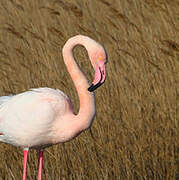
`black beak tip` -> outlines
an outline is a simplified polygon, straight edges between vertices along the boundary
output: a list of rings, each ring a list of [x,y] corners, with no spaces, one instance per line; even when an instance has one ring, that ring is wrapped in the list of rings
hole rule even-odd
[[[92,84],[88,89],[89,92],[92,92],[102,85],[104,83],[99,83],[101,82],[97,83],[96,85]]]
[[[94,90],[94,85],[92,84],[88,89],[89,92],[93,92],[95,89]]]

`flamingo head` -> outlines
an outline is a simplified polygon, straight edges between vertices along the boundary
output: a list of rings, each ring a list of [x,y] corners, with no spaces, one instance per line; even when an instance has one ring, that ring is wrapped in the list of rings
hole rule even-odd
[[[107,61],[107,55],[103,47],[99,45],[96,49],[97,50],[92,51],[89,55],[90,59],[94,69],[95,69],[94,79],[91,86],[88,89],[89,92],[92,92],[99,87],[105,82],[106,76],[106,68],[105,68]]]

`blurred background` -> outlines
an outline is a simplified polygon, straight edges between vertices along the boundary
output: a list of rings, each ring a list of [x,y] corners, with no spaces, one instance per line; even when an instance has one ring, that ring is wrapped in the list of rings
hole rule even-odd
[[[43,179],[50,180],[128,180],[162,180],[179,179],[179,155],[178,124],[179,110],[179,46],[178,1],[156,0],[113,0],[109,1],[105,0],[92,1],[84,0],[30,0],[0,0],[0,96],[19,93],[35,87],[48,87],[62,89],[70,98],[77,113],[79,106],[78,97],[72,81],[63,62],[62,48],[67,39],[77,34],[87,35],[102,44],[108,53],[107,78],[105,84],[96,91],[97,113],[92,127],[70,142],[60,144],[46,149],[44,156]],[[0,180],[18,180],[22,178],[23,164],[23,149],[0,143]],[[92,81],[94,72],[88,58],[86,50],[82,47],[77,47],[74,52],[77,62],[90,81]],[[38,161],[38,153],[34,150],[30,151],[27,173],[28,179],[37,179]]]

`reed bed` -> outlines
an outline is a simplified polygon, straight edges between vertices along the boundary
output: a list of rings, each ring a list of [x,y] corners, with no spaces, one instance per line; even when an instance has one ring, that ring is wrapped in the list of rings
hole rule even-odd
[[[104,45],[108,54],[108,62],[107,67],[108,73],[106,83],[96,91],[97,114],[92,127],[70,142],[60,144],[46,149],[44,162],[43,179],[50,180],[133,180],[170,180],[179,179],[179,142],[178,138],[179,96],[179,26],[178,21],[177,0],[168,1],[150,0],[113,0],[109,1],[105,0],[92,1],[84,0],[30,0],[1,0],[0,5],[0,95],[16,94],[35,87],[45,87],[58,88],[64,91],[71,99],[76,113],[79,108],[78,97],[71,79],[64,64],[61,50],[67,39],[76,34],[83,34],[89,36]],[[22,178],[23,162],[23,151],[19,148],[0,143],[0,180],[18,180]],[[77,47],[74,53],[78,63],[91,81],[93,77],[93,71],[88,59],[87,52],[81,47]],[[27,173],[29,179],[36,179],[38,163],[36,150],[31,150]]]

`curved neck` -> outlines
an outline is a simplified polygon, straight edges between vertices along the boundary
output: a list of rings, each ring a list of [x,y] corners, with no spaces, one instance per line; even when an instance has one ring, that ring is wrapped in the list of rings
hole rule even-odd
[[[68,40],[63,48],[63,58],[69,73],[73,81],[78,94],[79,99],[80,103],[80,108],[78,113],[75,117],[78,122],[80,123],[80,128],[81,130],[86,129],[89,127],[92,122],[93,118],[95,114],[95,98],[93,93],[88,91],[89,84],[87,79],[75,61],[74,57],[73,56],[73,51],[72,51],[75,46],[80,44],[81,45],[85,46],[87,48],[85,45],[85,40],[83,36],[78,35]]]

